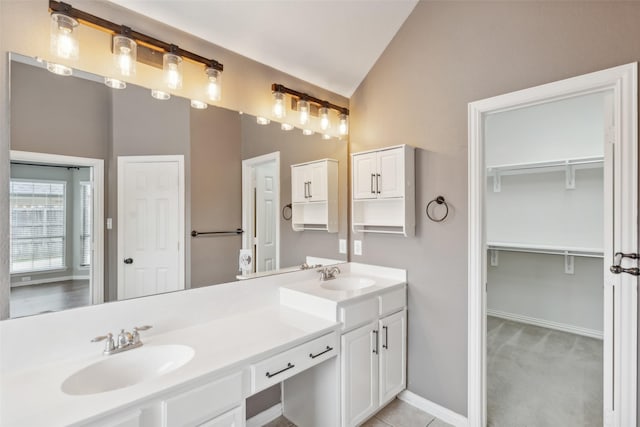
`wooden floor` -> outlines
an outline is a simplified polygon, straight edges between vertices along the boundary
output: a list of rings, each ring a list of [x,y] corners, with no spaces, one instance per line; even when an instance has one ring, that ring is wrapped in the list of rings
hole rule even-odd
[[[10,317],[15,318],[85,306],[90,304],[90,295],[89,280],[73,280],[35,285],[30,285],[11,288],[10,305]]]

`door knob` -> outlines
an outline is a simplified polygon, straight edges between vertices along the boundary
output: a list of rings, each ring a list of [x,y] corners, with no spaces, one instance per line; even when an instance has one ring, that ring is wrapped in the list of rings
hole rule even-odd
[[[131,258],[126,258],[125,260],[124,258],[124,263],[127,264],[131,264],[133,263],[133,259]]]

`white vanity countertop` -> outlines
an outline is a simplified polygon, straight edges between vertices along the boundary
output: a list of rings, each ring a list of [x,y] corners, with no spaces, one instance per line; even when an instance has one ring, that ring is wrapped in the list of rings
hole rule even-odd
[[[60,387],[66,378],[84,367],[111,356],[101,356],[101,346],[97,345],[95,355],[51,364],[3,375],[0,391],[0,425],[7,427],[20,426],[60,426],[89,421],[93,418],[121,410],[173,388],[199,379],[224,375],[236,369],[337,329],[340,323],[325,320],[282,306],[271,306],[160,334],[142,338],[145,346],[172,344],[188,345],[196,351],[192,360],[177,370],[135,385],[117,390],[85,396],[71,396],[62,392]]]

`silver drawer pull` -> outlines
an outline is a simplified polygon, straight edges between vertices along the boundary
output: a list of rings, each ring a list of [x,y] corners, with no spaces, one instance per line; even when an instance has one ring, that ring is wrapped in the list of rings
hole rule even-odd
[[[296,366],[288,362],[287,367],[286,367],[272,374],[271,375],[268,371],[265,375],[269,378],[271,378],[279,374],[295,367]]]
[[[327,346],[326,345],[326,349],[323,351],[319,353],[314,355],[311,352],[309,355],[310,358],[314,359],[328,352],[333,350],[333,347]]]

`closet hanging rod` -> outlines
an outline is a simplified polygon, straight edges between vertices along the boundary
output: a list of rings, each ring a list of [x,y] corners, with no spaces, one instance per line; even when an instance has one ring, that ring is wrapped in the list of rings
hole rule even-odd
[[[239,228],[238,229],[231,231],[215,231],[201,232],[194,230],[192,230],[191,235],[192,237],[196,237],[206,235],[222,236],[227,235],[239,235],[244,233],[244,230],[243,230]]]
[[[583,257],[594,258],[603,258],[604,254],[603,250],[592,248],[584,248],[566,247],[568,248],[546,246],[540,245],[539,246],[533,245],[505,244],[493,243],[487,243],[487,249],[490,250],[529,253],[544,254],[555,255],[563,255]]]
[[[604,163],[604,157],[594,157],[590,158],[567,160],[563,160],[524,164],[499,165],[486,167],[489,172],[501,171],[511,171],[531,169],[536,169],[556,167],[561,167],[593,164]]]

